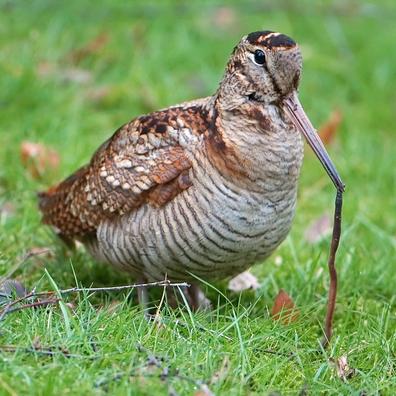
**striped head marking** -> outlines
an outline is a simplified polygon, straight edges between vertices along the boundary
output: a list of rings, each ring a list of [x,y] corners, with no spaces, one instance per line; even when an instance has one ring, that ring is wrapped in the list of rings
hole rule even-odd
[[[226,73],[222,84],[225,98],[228,94],[239,95],[240,99],[247,98],[267,103],[278,103],[298,88],[302,67],[302,58],[300,50],[297,44],[289,37],[283,34],[270,31],[257,31],[243,37],[239,43],[235,48],[227,67]]]
[[[289,37],[283,34],[270,31],[258,31],[249,34],[246,38],[248,42],[252,45],[256,45],[264,47],[270,50],[290,49],[296,47],[296,43]]]

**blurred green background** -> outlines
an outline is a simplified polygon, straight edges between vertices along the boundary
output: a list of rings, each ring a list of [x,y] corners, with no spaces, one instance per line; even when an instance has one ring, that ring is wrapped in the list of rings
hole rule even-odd
[[[93,261],[83,251],[69,255],[48,229],[41,225],[35,197],[36,192],[65,177],[88,160],[95,149],[121,125],[137,115],[215,92],[232,49],[244,34],[261,29],[280,31],[294,38],[302,46],[304,70],[300,91],[301,101],[315,126],[323,125],[337,109],[343,116],[329,151],[347,186],[344,208],[343,237],[339,255],[340,289],[334,344],[328,355],[334,358],[347,353],[357,374],[347,382],[340,381],[330,361],[312,354],[323,317],[328,282],[326,264],[329,236],[312,245],[304,238],[308,225],[324,214],[332,215],[335,191],[314,155],[307,150],[300,185],[298,210],[291,234],[275,255],[254,271],[262,285],[256,293],[246,293],[241,298],[230,296],[233,304],[243,311],[238,338],[234,333],[235,307],[224,304],[214,320],[210,315],[193,317],[212,332],[189,332],[183,348],[174,334],[155,334],[132,303],[120,313],[121,323],[114,325],[105,312],[95,318],[95,306],[84,300],[79,306],[74,333],[63,334],[62,315],[38,311],[8,318],[1,327],[0,344],[30,345],[35,336],[44,337],[47,343],[65,343],[74,351],[81,352],[87,341],[81,334],[83,328],[102,340],[109,357],[96,363],[59,357],[44,362],[48,377],[39,376],[41,360],[21,353],[0,355],[0,385],[19,393],[34,385],[33,394],[63,393],[100,394],[104,390],[93,385],[98,375],[125,370],[125,360],[135,356],[134,343],[139,341],[168,356],[171,361],[195,379],[208,382],[229,351],[231,368],[225,378],[210,386],[219,394],[264,394],[276,391],[295,394],[301,391],[328,393],[392,394],[395,389],[396,181],[395,129],[396,99],[396,6],[394,1],[207,1],[48,1],[0,1],[0,269],[3,275],[32,247],[49,246],[56,252],[50,258],[33,260],[19,269],[15,276],[27,286],[51,287],[42,269],[46,267],[60,287],[74,286],[75,280],[71,266],[75,269],[77,279],[85,284],[125,283],[125,279]],[[20,158],[20,145],[25,141],[40,143],[59,152],[60,166],[36,178]],[[268,318],[268,309],[280,287],[288,290],[303,314],[298,324],[280,328]],[[113,394],[162,394],[171,388],[156,378],[146,380],[146,385],[130,384],[128,376],[110,387]],[[257,348],[269,339],[274,347],[298,354],[300,363],[293,365],[283,357],[266,355],[257,360]],[[197,386],[175,378],[173,386],[183,394],[191,394]],[[128,325],[133,321],[140,323],[131,340]],[[110,335],[117,331],[117,342],[99,332],[102,325]],[[217,332],[231,332],[232,342],[219,338]],[[106,306],[115,301],[109,297],[94,302]],[[216,301],[217,293],[209,291],[212,301]]]

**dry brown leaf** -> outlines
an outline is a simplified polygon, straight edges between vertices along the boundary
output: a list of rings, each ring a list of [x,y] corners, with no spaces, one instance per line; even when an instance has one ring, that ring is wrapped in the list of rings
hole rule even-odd
[[[70,53],[67,57],[71,62],[75,63],[79,62],[85,58],[100,51],[105,45],[108,41],[108,33],[103,32],[90,41],[82,47],[72,51]]]
[[[309,224],[304,233],[304,237],[309,243],[314,244],[320,241],[324,238],[330,235],[332,231],[332,222],[330,217],[328,214],[324,214]]]
[[[340,110],[339,109],[335,109],[330,115],[329,119],[320,127],[318,132],[320,137],[322,141],[325,145],[330,145],[334,139],[341,123],[342,121],[342,114]]]
[[[346,381],[351,378],[355,375],[355,369],[351,368],[348,363],[346,354],[341,356],[342,357],[335,359],[337,360],[333,360],[334,365],[335,364],[337,375],[340,378],[344,381]]]
[[[275,299],[274,304],[271,311],[271,315],[274,320],[280,320],[284,324],[289,324],[298,320],[299,314],[299,310],[297,310],[294,303],[290,296],[282,289],[281,289]]]
[[[53,172],[56,171],[59,166],[60,160],[58,153],[54,150],[45,146],[45,145],[39,143],[35,143],[27,141],[23,141],[21,144],[20,149],[21,162],[33,178],[39,178],[49,171]]]
[[[240,292],[249,289],[255,290],[260,286],[258,281],[256,277],[248,271],[245,271],[230,280],[228,284],[228,290],[235,292]]]

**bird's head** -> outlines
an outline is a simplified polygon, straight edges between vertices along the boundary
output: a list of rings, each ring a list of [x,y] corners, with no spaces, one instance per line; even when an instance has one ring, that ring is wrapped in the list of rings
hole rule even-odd
[[[259,31],[251,33],[243,38],[235,48],[227,67],[226,75],[224,80],[225,88],[227,88],[235,94],[266,103],[280,102],[285,97],[291,94],[298,86],[302,69],[302,58],[300,50],[297,44],[290,38],[284,34],[268,31]]]
[[[274,105],[279,107],[281,114],[285,115],[304,136],[331,178],[337,189],[344,191],[344,186],[318,135],[306,115],[300,103],[297,95],[302,69],[302,56],[298,45],[289,37],[280,33],[269,31],[257,31],[244,36],[234,50],[228,63],[225,75],[218,90],[217,97],[224,111],[231,111],[252,101],[265,106]]]

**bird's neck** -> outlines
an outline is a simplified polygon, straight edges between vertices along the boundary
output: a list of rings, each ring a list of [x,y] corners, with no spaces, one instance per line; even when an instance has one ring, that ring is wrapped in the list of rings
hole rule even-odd
[[[231,108],[224,106],[219,98],[214,98],[212,105],[212,123],[210,132],[207,138],[208,153],[219,170],[227,177],[243,182],[250,181],[254,183],[271,179],[275,179],[279,182],[297,183],[303,156],[303,142],[300,134],[291,124],[278,106],[274,105],[266,105],[262,103],[253,101],[243,101],[238,105]]]

